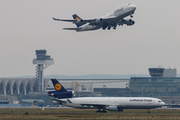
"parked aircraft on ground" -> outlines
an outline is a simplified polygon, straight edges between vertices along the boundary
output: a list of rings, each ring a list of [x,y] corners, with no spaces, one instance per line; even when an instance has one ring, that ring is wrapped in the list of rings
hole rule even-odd
[[[133,15],[136,9],[136,6],[130,3],[128,4],[127,4],[117,8],[109,13],[99,18],[91,19],[86,19],[88,20],[82,19],[77,15],[76,14],[72,15],[74,19],[75,20],[59,19],[53,18],[54,20],[59,21],[71,22],[75,24],[76,24],[77,28],[64,28],[64,30],[76,30],[77,32],[81,31],[85,31],[96,30],[102,28],[104,31],[107,27],[108,30],[110,30],[112,26],[115,30],[118,24],[119,26],[125,24],[128,26],[134,25],[136,23],[131,19],[123,19],[128,16],[133,17],[132,15]]]
[[[71,107],[81,109],[98,109],[97,113],[98,112],[107,112],[104,110],[115,111],[122,111],[125,109],[148,109],[148,113],[149,111],[149,109],[157,108],[165,105],[165,103],[161,100],[156,98],[144,97],[88,97],[72,98],[71,99],[72,95],[71,93],[70,98],[62,99],[53,99],[53,100],[62,105],[64,105],[68,107]],[[64,92],[62,92],[61,89],[63,90],[65,88],[55,79],[51,79],[54,85],[55,89],[59,88],[57,89],[59,90],[58,95],[62,95],[60,94]],[[67,93],[66,91],[62,96]],[[62,87],[57,87],[57,86],[61,86]],[[103,111],[100,110],[102,109]],[[72,91],[71,92],[72,94]]]

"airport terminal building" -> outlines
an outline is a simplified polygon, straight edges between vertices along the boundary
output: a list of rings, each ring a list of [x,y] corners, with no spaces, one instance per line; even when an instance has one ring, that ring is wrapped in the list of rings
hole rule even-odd
[[[131,77],[130,81],[129,82],[129,87],[130,91],[129,92],[129,96],[134,97],[153,97],[162,99],[166,104],[180,104],[180,77],[176,77],[177,71],[176,69],[155,68],[154,68],[149,68],[149,75],[150,73],[151,77]]]

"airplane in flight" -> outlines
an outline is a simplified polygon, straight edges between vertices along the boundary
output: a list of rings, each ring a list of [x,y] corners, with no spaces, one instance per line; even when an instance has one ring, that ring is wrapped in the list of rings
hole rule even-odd
[[[71,22],[75,24],[76,24],[77,28],[62,28],[65,30],[74,30],[78,32],[82,31],[86,31],[97,30],[101,28],[104,30],[106,29],[110,30],[111,28],[116,29],[117,25],[120,25],[118,26],[125,24],[128,26],[131,26],[135,24],[135,22],[131,19],[123,19],[128,16],[133,17],[133,15],[136,9],[136,6],[130,3],[128,4],[127,4],[117,8],[109,13],[99,18],[91,19],[86,19],[88,20],[82,19],[77,15],[76,14],[72,15],[74,19],[72,20],[63,19],[59,19],[53,18],[54,20],[59,21]]]
[[[54,101],[59,104],[69,107],[80,109],[97,109],[99,110],[95,112],[101,112],[106,113],[107,111],[105,110],[114,111],[124,111],[124,109],[148,109],[148,113],[149,113],[149,109],[157,108],[165,105],[165,103],[161,100],[156,98],[144,97],[86,97],[72,98],[73,94],[72,93],[68,99],[68,97],[61,99],[51,99]],[[62,86],[57,88],[59,89],[57,90],[64,89],[64,87],[55,79],[51,79],[51,80],[53,83],[56,90],[56,86]],[[60,90],[59,92],[61,93]],[[102,108],[102,112],[101,110]],[[57,84],[54,84],[55,83]]]

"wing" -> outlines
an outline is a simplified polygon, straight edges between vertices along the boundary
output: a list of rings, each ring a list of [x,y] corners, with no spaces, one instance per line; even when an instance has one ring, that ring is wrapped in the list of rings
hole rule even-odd
[[[65,30],[77,30],[75,31],[82,29],[80,28],[62,28]]]
[[[111,21],[116,18],[116,16],[112,16],[107,18],[102,18],[88,19],[81,19],[82,21],[80,22],[93,24],[99,24],[97,23],[99,20],[106,23],[112,22]],[[75,23],[78,21],[76,19],[72,20],[63,19],[59,19],[53,18],[53,20],[58,21],[62,21]]]
[[[83,106],[89,106],[87,107],[93,106],[95,108],[105,108],[109,106],[110,105],[104,104],[80,104]]]
[[[59,99],[53,99],[51,100],[55,101],[60,104],[64,103],[68,103],[67,102]]]
[[[85,19],[87,20],[81,19],[79,16],[78,19],[71,20],[63,19],[59,19],[53,18],[54,20],[59,21],[71,22],[75,24],[76,24],[77,28],[64,28],[64,30],[74,30],[79,31],[81,28],[81,26],[87,23],[90,25],[94,26],[98,26],[100,28],[106,29],[106,28],[110,29],[113,25],[114,26],[114,30],[115,29],[119,21],[116,21],[117,17],[118,16],[112,16],[108,17],[105,17],[93,19]]]
[[[52,20],[59,21],[71,22],[75,23],[77,20],[76,19],[74,20],[61,19],[52,18],[54,19]],[[94,20],[95,19],[91,19],[87,20],[83,20],[83,22],[88,23],[89,22],[93,22]]]

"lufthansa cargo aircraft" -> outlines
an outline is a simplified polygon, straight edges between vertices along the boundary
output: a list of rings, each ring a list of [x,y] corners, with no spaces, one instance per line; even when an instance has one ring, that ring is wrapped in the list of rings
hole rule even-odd
[[[75,92],[69,91],[70,92],[66,94],[69,95],[69,99],[67,95],[66,98],[65,100],[63,95],[67,93],[66,92],[58,92],[59,98],[61,98],[60,95],[64,99],[51,99],[58,103],[65,106],[80,109],[99,109],[96,112],[106,112],[106,110],[113,111],[122,111],[125,109],[148,109],[148,113],[149,111],[149,109],[157,108],[165,105],[165,103],[161,100],[156,98],[144,97],[87,97],[73,98],[71,97],[75,94],[73,93]],[[58,90],[57,92],[65,88],[55,79],[51,79],[53,83],[56,90]],[[49,95],[52,96],[54,95]],[[62,94],[60,93],[64,93]],[[54,84],[55,83],[57,84]],[[101,110],[102,108],[102,111]]]
[[[109,31],[111,28],[116,29],[117,25],[120,25],[118,26],[125,24],[128,26],[134,25],[136,23],[131,19],[123,19],[128,16],[133,17],[132,15],[133,15],[136,9],[136,6],[130,3],[128,4],[127,4],[117,8],[109,13],[99,18],[91,19],[82,19],[77,15],[76,14],[72,15],[74,19],[74,20],[59,19],[53,18],[54,20],[59,21],[71,22],[75,24],[76,24],[77,28],[64,28],[64,30],[76,30],[77,32],[84,31],[96,30],[102,28],[104,31],[107,28]]]

